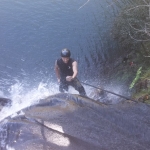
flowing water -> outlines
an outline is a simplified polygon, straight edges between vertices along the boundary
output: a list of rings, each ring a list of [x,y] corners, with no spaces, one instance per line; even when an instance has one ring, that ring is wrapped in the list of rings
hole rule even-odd
[[[50,137],[50,142],[60,146],[66,144],[65,146],[69,148],[73,148],[75,143],[75,149],[81,144],[86,149],[91,149],[91,147],[109,149],[132,149],[147,150],[149,146],[149,117],[145,115],[149,114],[149,107],[143,104],[127,103],[110,107],[106,107],[90,99],[85,99],[81,97],[65,95],[59,96],[58,85],[54,71],[54,64],[56,59],[60,57],[60,50],[66,47],[71,50],[72,55],[78,62],[79,73],[78,77],[82,82],[86,82],[95,86],[99,86],[101,82],[101,72],[105,63],[115,56],[117,47],[111,36],[111,28],[113,24],[113,20],[120,10],[121,6],[129,2],[111,0],[31,0],[0,0],[0,50],[1,54],[0,65],[0,97],[11,99],[12,104],[1,108],[0,115],[0,122],[4,122],[0,127],[0,147],[9,150],[14,150],[13,145],[20,150],[20,146],[24,149],[28,144],[22,142],[23,139],[31,140],[30,143],[36,150],[36,145],[32,144],[34,134],[38,142],[42,131],[43,144],[37,143],[44,149],[50,145],[44,145],[46,141],[44,136]],[[23,116],[30,115],[36,119],[42,118],[43,123],[50,119],[49,126],[56,128],[60,127],[62,131],[67,134],[58,133],[64,137],[58,140],[55,131],[50,132],[50,130],[44,133],[47,130],[40,127],[41,130],[38,130],[39,126],[36,124],[32,124],[36,132],[31,135],[32,126],[29,130],[30,120],[20,120],[19,117],[13,120],[14,116]],[[107,89],[121,95],[122,89],[117,86],[106,85]],[[91,87],[84,85],[87,95],[90,96],[93,89]],[[109,100],[111,100],[111,104],[120,101],[111,95],[108,95]],[[79,94],[71,86],[68,93]],[[73,126],[70,126],[71,119]],[[92,146],[88,142],[93,142]],[[75,142],[70,142],[75,139]],[[29,106],[34,105],[33,108]],[[28,107],[30,109],[23,109]],[[74,128],[79,127],[78,130]],[[46,99],[49,95],[50,98]],[[86,130],[88,132],[82,132]],[[19,144],[17,145],[17,139]]]
[[[3,97],[9,98],[13,101],[13,105],[19,109],[43,97],[57,93],[58,93],[58,86],[54,72],[54,63],[56,59],[60,57],[60,53],[61,49],[66,47],[70,49],[72,53],[72,57],[78,61],[79,65],[79,79],[91,81],[96,78],[96,74],[99,74],[98,67],[91,59],[97,60],[95,51],[98,50],[99,54],[103,56],[104,51],[108,49],[105,47],[107,41],[101,37],[107,37],[114,14],[111,14],[110,5],[114,3],[110,1],[88,0],[73,1],[67,0],[63,1],[59,0],[52,1],[46,0],[42,1],[38,0],[29,1],[19,0],[1,0],[0,3],[0,49],[1,53],[0,66],[0,96]],[[88,59],[89,64],[85,61],[85,57]],[[93,72],[91,77],[90,71]],[[3,112],[0,116],[3,116]],[[99,66],[100,69],[102,66]],[[94,70],[94,77],[93,75]]]
[[[54,71],[54,64],[56,59],[60,57],[60,53],[61,49],[66,48],[70,49],[72,53],[72,57],[76,59],[78,62],[79,73],[78,78],[82,81],[98,86],[101,81],[100,80],[101,75],[100,72],[103,67],[102,62],[106,62],[115,54],[116,45],[112,38],[110,33],[113,20],[119,10],[115,5],[119,1],[111,0],[36,0],[0,0],[0,50],[1,54],[0,65],[0,97],[4,97],[12,100],[11,106],[6,106],[1,109],[0,114],[0,122],[9,116],[15,116],[17,112],[25,108],[39,103],[41,99],[44,99],[49,96],[58,93],[58,83],[57,83]],[[14,149],[9,145],[6,146],[7,133],[7,129],[0,127],[0,131],[1,147],[4,147],[9,150]],[[108,117],[113,114],[115,119],[117,111],[113,109],[107,117],[101,116],[104,121],[108,122],[111,127],[111,122],[107,121],[112,119],[112,123],[116,122],[112,118]],[[118,87],[107,86],[107,88],[117,93],[121,93],[123,91]],[[90,87],[84,85],[86,91],[89,97],[91,90]],[[89,108],[85,108],[96,117],[97,113]],[[69,93],[77,94],[79,93],[70,87]],[[122,124],[118,121],[119,130],[124,128],[124,124]],[[80,104],[75,105],[69,101],[70,106],[79,108]],[[116,103],[117,99],[111,96],[113,103]],[[99,111],[105,114],[105,109],[100,109],[96,110]],[[88,102],[87,106],[91,105],[92,108],[95,104]],[[143,112],[148,111],[147,106],[144,110],[145,105],[143,108]],[[119,133],[114,131],[114,135],[117,134],[119,139]],[[63,100],[58,100],[56,95],[56,103]],[[67,104],[61,108],[63,109],[68,105]],[[124,114],[125,122],[127,117]],[[62,103],[67,103],[66,100]],[[21,116],[24,113],[20,112]],[[120,119],[123,116],[119,115]],[[77,102],[79,102],[77,97]]]

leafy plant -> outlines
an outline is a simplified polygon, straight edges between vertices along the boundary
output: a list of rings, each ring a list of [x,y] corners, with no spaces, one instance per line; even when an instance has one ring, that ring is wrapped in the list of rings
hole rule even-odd
[[[140,77],[141,72],[142,68],[141,66],[137,71],[136,76],[130,85],[129,89],[132,89],[133,88],[135,84],[138,80]]]

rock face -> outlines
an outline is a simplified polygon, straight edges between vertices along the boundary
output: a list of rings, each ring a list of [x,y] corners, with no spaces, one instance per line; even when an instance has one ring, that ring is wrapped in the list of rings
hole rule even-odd
[[[13,118],[9,117],[1,122],[0,131],[0,141],[1,150],[4,150],[10,148],[17,150],[83,150],[134,150],[146,150],[150,149],[150,109],[148,105],[141,103],[136,103],[128,101],[125,101],[116,105],[110,105],[108,106],[90,99],[78,95],[64,94],[57,94],[42,100],[38,104],[22,110],[21,116],[19,111],[17,116]]]
[[[96,89],[90,93],[90,97],[91,97],[96,100],[100,100],[99,99],[107,96],[105,92],[104,91],[99,89]]]
[[[11,100],[9,99],[0,97],[0,111],[4,106],[9,105],[11,104]]]
[[[3,106],[7,105],[11,103],[11,100],[7,98],[1,98],[0,96],[0,105]]]

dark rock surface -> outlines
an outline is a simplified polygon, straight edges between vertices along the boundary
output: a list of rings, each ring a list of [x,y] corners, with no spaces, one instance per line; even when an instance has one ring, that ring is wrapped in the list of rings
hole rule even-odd
[[[5,106],[10,106],[11,104],[11,100],[7,98],[0,97],[0,110]]]
[[[0,131],[1,150],[6,149],[9,147],[13,148],[16,150],[150,150],[150,107],[146,104],[127,101],[114,105],[105,105],[88,98],[82,97],[78,95],[64,94],[56,94],[40,101],[37,105],[32,106],[22,110],[24,114],[20,115],[18,111],[18,116],[13,118],[9,117],[1,122]]]

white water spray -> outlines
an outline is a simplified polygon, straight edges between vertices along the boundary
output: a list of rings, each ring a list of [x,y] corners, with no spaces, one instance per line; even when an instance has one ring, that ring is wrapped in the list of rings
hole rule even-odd
[[[23,84],[18,81],[16,83],[10,87],[9,92],[10,94],[9,99],[13,100],[11,106],[7,106],[3,108],[0,112],[0,121],[1,121],[7,117],[12,115],[21,110],[24,108],[25,108],[34,104],[38,103],[40,99],[43,99],[51,95],[55,94],[59,92],[58,89],[58,85],[53,83],[49,84],[49,87],[47,83],[40,82],[38,86],[31,89],[26,89]],[[1,92],[0,93],[3,97],[7,97],[8,96],[3,96],[5,95]]]

